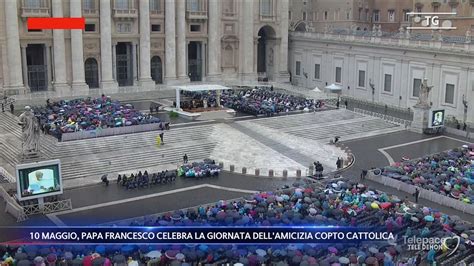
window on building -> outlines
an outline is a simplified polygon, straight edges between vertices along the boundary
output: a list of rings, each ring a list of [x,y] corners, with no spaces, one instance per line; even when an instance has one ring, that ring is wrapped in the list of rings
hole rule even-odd
[[[200,11],[200,0],[187,0],[187,10],[192,12],[196,12]]]
[[[85,28],[84,31],[87,32],[95,32],[96,26],[95,24],[85,24]]]
[[[336,71],[335,82],[338,83],[342,83],[342,68],[340,67],[336,67]]]
[[[191,24],[190,27],[190,31],[193,32],[200,32],[201,30],[201,25],[197,24]]]
[[[302,18],[305,22],[307,19],[307,13],[305,12],[303,12],[302,16],[303,14],[303,18]]]
[[[366,21],[370,21],[369,10],[370,9],[366,9],[365,12],[365,19]]]
[[[366,74],[364,70],[359,70],[358,86],[364,88],[365,88],[365,76]]]
[[[395,20],[395,10],[389,10],[388,13],[388,18],[390,22],[394,22]]]
[[[350,20],[350,18],[351,10],[350,10],[346,12],[346,20]]]
[[[454,16],[457,14],[457,7],[453,6],[451,8],[451,12],[456,14],[451,15]]]
[[[410,17],[409,13],[412,11],[406,9],[404,10],[403,11],[403,16],[404,22],[408,22]]]
[[[300,61],[296,61],[296,65],[295,74],[296,76],[300,76],[301,74],[301,63]]]
[[[159,24],[152,24],[151,27],[151,31],[154,32],[160,32],[161,30],[161,25]]]
[[[362,8],[359,8],[358,16],[358,20],[362,20]]]
[[[153,11],[161,11],[161,0],[150,0],[150,10]]]
[[[384,77],[384,91],[387,92],[391,92],[392,90],[392,75],[390,74],[385,74]]]
[[[42,1],[38,0],[24,0],[24,7],[29,8],[40,8],[42,7],[41,4]]]
[[[95,0],[83,0],[83,9],[86,10],[95,10],[96,8],[95,4]]]
[[[130,5],[129,0],[115,0],[115,8],[118,9],[128,9],[130,8],[129,3]]]
[[[445,97],[444,102],[448,104],[454,104],[455,86],[454,84],[446,84],[445,95]]]
[[[324,20],[327,20],[328,18],[328,13],[326,10],[324,13]]]
[[[271,16],[272,14],[272,0],[260,0],[260,15],[265,16]]]
[[[292,18],[292,13],[290,10],[288,13],[288,19],[291,20]]]
[[[314,79],[315,79],[319,80],[320,78],[320,64],[315,64]]]
[[[413,81],[413,91],[412,96],[415,97],[419,97],[420,89],[422,81],[421,79],[415,78]]]
[[[380,19],[380,11],[378,10],[374,10],[373,13],[373,20],[374,22],[378,22]]]
[[[419,97],[422,81],[422,79],[415,78],[413,82],[413,95],[411,96],[415,97]]]
[[[28,32],[42,32],[42,30],[40,29],[28,29]]]

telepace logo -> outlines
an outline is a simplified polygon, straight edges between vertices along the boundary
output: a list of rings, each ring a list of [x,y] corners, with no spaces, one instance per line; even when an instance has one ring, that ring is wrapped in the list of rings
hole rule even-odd
[[[458,13],[452,12],[411,12],[407,14],[412,17],[412,22],[415,23],[411,26],[407,27],[407,29],[416,30],[424,30],[428,29],[435,30],[452,30],[457,28],[453,26],[453,21],[442,17],[447,16],[454,16]]]
[[[410,237],[404,236],[404,243],[407,247],[407,251],[427,251],[432,249],[438,251],[448,252],[448,256],[450,256],[456,252],[459,247],[460,243],[460,237],[456,236],[440,238],[436,237],[420,237],[412,236]]]

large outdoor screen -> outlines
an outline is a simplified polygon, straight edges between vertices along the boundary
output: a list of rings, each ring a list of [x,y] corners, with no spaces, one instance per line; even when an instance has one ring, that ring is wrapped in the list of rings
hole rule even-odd
[[[444,126],[445,118],[445,110],[432,110],[430,116],[430,127],[433,128],[440,127]]]
[[[24,200],[37,198],[55,195],[62,194],[63,190],[61,176],[61,168],[59,160],[46,161],[17,165],[16,169],[17,175],[17,183],[18,197],[20,200]]]

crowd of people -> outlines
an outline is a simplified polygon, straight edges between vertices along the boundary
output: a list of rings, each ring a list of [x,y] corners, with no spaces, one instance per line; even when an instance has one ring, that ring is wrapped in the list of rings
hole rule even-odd
[[[406,160],[384,168],[382,172],[383,175],[399,180],[409,184],[439,193],[439,194],[460,200],[466,203],[474,203],[474,145],[470,144],[462,147],[437,154],[426,156],[420,159],[414,160]]]
[[[169,171],[167,170],[150,174],[146,170],[142,173],[140,170],[137,174],[130,174],[130,176],[124,175],[119,174],[117,178],[117,184],[118,184],[127,189],[147,188],[156,185],[164,184],[174,182],[178,173],[175,171]]]
[[[48,98],[46,106],[33,108],[44,133],[52,135],[60,139],[62,134],[83,131],[88,131],[119,127],[156,123],[161,123],[160,119],[155,117],[150,114],[146,114],[134,109],[133,105],[129,104],[122,105],[119,101],[114,101],[108,96],[103,95],[98,98],[85,98],[70,100],[63,100],[52,103]]]
[[[262,115],[272,116],[272,115],[291,111],[300,110],[313,111],[324,107],[324,102],[320,100],[308,99],[276,91],[271,88],[262,87],[262,88],[255,87],[254,89],[240,90],[228,90],[223,92],[221,98],[221,104],[226,107],[245,113],[257,116]]]
[[[178,176],[185,177],[199,178],[204,177],[215,177],[219,175],[221,168],[216,164],[214,160],[207,159],[201,162],[197,162],[189,163],[187,161],[187,157],[185,154],[186,158],[183,165],[179,166],[177,172]]]
[[[82,246],[4,247],[0,252],[0,257],[7,265],[56,265],[112,265],[185,265],[210,264],[219,265],[228,263],[232,265],[395,265],[421,265],[420,261],[432,262],[456,258],[463,258],[474,252],[474,228],[457,217],[452,217],[429,208],[412,204],[405,200],[374,191],[362,184],[339,181],[322,188],[312,183],[295,183],[292,188],[287,187],[273,192],[262,192],[234,201],[221,201],[213,205],[175,211],[131,222],[130,226],[176,226],[197,225],[226,226],[317,225],[331,225],[381,228],[380,230],[391,232],[397,236],[396,240],[388,243],[312,245],[305,244],[285,245],[223,245],[209,246],[204,244],[198,245],[162,245]],[[449,240],[447,249],[412,252],[406,250],[406,245],[402,245],[404,237],[441,237],[460,236],[460,243],[454,255],[447,257],[446,252],[452,248]]]

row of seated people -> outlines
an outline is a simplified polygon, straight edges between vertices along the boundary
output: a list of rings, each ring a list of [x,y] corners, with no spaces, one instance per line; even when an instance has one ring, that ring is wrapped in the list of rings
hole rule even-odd
[[[120,175],[119,173],[117,180],[117,184],[118,184],[127,189],[132,189],[149,187],[153,185],[165,184],[175,181],[177,175],[175,171],[170,171],[166,170],[161,172],[149,174],[146,170],[143,174],[140,170],[139,173],[135,175],[133,173],[129,176],[125,175]]]

